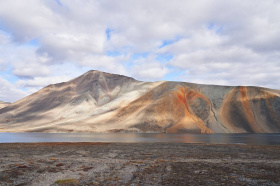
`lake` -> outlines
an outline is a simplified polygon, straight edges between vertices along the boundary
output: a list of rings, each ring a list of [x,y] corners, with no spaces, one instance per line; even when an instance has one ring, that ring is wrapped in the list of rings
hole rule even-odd
[[[174,142],[187,143],[194,143],[217,144],[237,144],[260,145],[280,145],[280,134],[215,134],[176,134],[154,133],[112,133],[114,134],[102,133],[0,133],[0,143],[13,143],[20,142],[24,143],[43,142],[115,142],[140,143],[161,142],[176,143]]]

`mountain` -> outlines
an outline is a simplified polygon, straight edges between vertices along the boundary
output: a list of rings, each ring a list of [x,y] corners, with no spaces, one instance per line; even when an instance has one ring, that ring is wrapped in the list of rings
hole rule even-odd
[[[0,101],[0,109],[5,107],[9,105],[11,103],[7,102]]]
[[[170,82],[166,81],[154,82],[142,82],[129,77],[97,71],[90,71],[70,81],[57,84],[50,85],[27,97],[0,109],[0,132],[156,132],[179,133],[276,133],[280,132],[280,91],[258,87],[205,85],[182,82]]]

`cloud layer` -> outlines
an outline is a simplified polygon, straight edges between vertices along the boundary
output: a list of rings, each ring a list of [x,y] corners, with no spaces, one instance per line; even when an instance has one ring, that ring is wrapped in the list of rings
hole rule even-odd
[[[137,79],[150,81],[161,80],[173,80],[212,84],[235,85],[247,85],[262,86],[279,89],[280,85],[280,2],[273,0],[262,1],[258,0],[243,1],[239,0],[228,1],[214,0],[185,1],[181,0],[170,1],[164,0],[136,0],[132,1],[126,0],[119,1],[107,0],[100,1],[96,0],[91,1],[75,0],[70,1],[62,0],[25,0],[0,1],[0,86],[7,88],[1,90],[1,100],[6,101],[14,101],[51,83],[66,81],[91,69],[95,69],[132,76]],[[15,95],[12,99],[9,95]]]

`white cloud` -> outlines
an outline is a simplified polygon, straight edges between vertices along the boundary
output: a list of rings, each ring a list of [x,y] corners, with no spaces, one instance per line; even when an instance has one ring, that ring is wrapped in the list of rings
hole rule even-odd
[[[27,62],[29,61],[23,61],[25,62],[20,62],[15,65],[14,66],[13,74],[18,76],[29,77],[46,76],[50,74],[50,70],[47,66],[39,64],[34,63],[34,64]]]
[[[135,77],[137,79],[149,81],[162,80],[163,78],[168,72],[169,71],[168,68],[163,66],[158,63],[149,63],[151,64],[146,64],[136,65],[132,68],[132,72],[131,72],[134,78]]]
[[[0,88],[1,86],[0,93],[0,99],[1,101],[12,102],[22,98],[28,95],[27,94],[27,93],[19,89],[18,89],[12,84],[6,80],[1,77],[0,78]]]
[[[171,62],[172,65],[184,68],[196,68],[195,66],[201,65],[213,67],[216,69],[218,69],[222,67],[228,67],[227,63],[228,64],[243,63],[247,63],[258,62],[262,60],[262,56],[261,56],[248,49],[234,46],[229,48],[223,47],[213,47],[201,50],[194,51],[189,53],[184,53],[176,56]],[[224,70],[226,69],[221,68]],[[216,65],[219,64],[221,65]]]
[[[36,77],[33,79],[21,80],[17,81],[16,85],[19,87],[27,87],[40,88],[46,86],[50,84],[54,84],[60,82],[65,82],[71,80],[72,78],[68,76],[53,76],[51,77]]]
[[[46,76],[50,74],[50,72],[49,68],[46,63],[50,60],[46,57],[42,55],[37,55],[35,51],[37,47],[36,46],[26,45],[17,45],[13,43],[12,44],[11,38],[7,33],[1,32],[0,33],[0,54],[1,52],[0,61],[0,67],[5,68],[8,66],[12,66],[14,75],[26,77],[42,76]]]
[[[7,72],[12,68],[12,73],[20,79],[19,83],[29,90],[42,86],[43,79],[53,79],[52,82],[65,80],[55,77],[73,77],[91,68],[109,72],[135,76],[135,78],[146,80],[160,80],[164,77],[174,77],[178,74],[184,74],[176,79],[178,80],[233,85],[243,84],[263,86],[279,89],[280,47],[280,2],[273,0],[250,0],[246,1],[236,0],[229,1],[217,0],[204,0],[192,1],[176,0],[172,1],[162,0],[140,0],[128,1],[98,0],[86,1],[74,0],[70,1],[60,0],[61,5],[55,1],[33,0],[0,1],[0,70]],[[155,56],[167,54],[174,57],[168,62],[159,62]],[[139,60],[130,57],[139,54],[147,53]],[[55,69],[67,71],[70,64],[71,68],[67,74]],[[108,50],[116,55],[107,56]],[[171,71],[170,66],[176,70]],[[110,33],[106,33],[109,28]]]
[[[156,61],[154,56],[149,56],[146,58],[140,58],[136,60],[134,60],[134,64],[130,70],[130,74],[137,79],[142,80],[150,81],[153,80],[162,80],[165,75],[169,72],[169,69],[162,64]]]
[[[280,65],[279,61],[274,59],[270,60],[271,55],[261,55],[249,49],[246,49],[234,46],[230,48],[212,47],[206,50],[201,50],[189,53],[178,55],[171,60],[170,64],[181,68],[187,70],[185,73],[186,75],[183,79],[186,81],[210,84],[235,85],[255,85],[267,87],[280,87],[280,83],[276,79],[280,77],[279,75]]]
[[[124,68],[120,61],[128,59],[124,56],[113,57],[102,55],[89,55],[81,57],[81,61],[79,61],[79,64],[97,69],[101,69],[105,71],[117,73],[121,74],[125,74],[126,73]]]
[[[223,43],[227,42],[228,38],[227,36],[221,35],[217,33],[216,34],[216,29],[219,29],[218,28],[210,30],[207,27],[203,26],[202,28],[195,30],[191,33],[185,37],[180,39],[177,41],[158,50],[159,53],[170,52],[175,55],[185,53],[193,52],[199,50],[205,50],[214,47],[218,46],[223,45]]]

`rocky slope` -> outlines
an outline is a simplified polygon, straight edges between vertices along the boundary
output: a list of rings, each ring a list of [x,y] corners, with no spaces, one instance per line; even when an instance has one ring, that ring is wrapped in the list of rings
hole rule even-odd
[[[181,132],[192,133],[269,133],[280,132],[280,91],[265,88],[255,87],[237,87],[206,85],[202,85],[183,82],[169,82],[165,81],[157,82],[141,82],[129,77],[96,71],[89,71],[83,75],[67,82],[47,86],[39,91],[0,110],[0,132],[97,132],[158,132],[177,133]]]
[[[7,102],[0,101],[0,109],[5,107],[9,105],[11,103]]]

